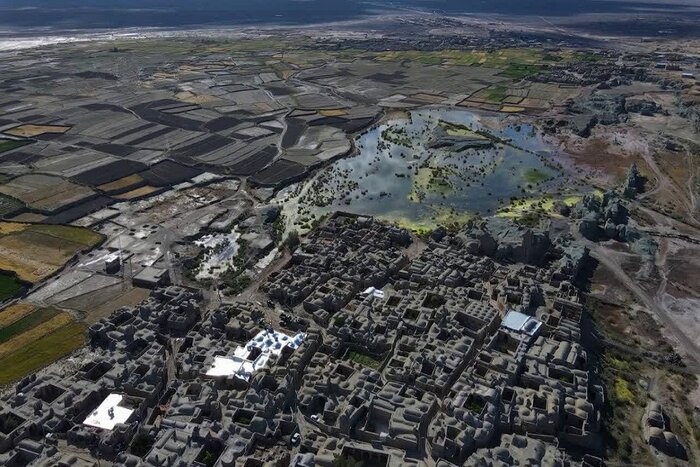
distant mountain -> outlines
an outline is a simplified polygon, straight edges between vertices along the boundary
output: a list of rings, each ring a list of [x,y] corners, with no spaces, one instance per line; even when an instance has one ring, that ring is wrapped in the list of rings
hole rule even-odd
[[[397,11],[415,9],[448,14],[492,14],[546,16],[571,16],[583,13],[622,13],[645,14],[660,12],[668,15],[685,14],[684,5],[700,6],[700,0],[569,0],[335,0],[87,0],[0,0],[0,27],[48,27],[60,29],[88,29],[138,27],[180,28],[187,26],[216,26],[272,23],[285,24],[309,24],[354,19],[380,11],[392,10]]]

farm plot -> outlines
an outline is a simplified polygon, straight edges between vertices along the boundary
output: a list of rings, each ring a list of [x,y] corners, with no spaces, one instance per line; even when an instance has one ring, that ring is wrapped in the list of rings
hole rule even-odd
[[[14,198],[4,195],[0,194],[0,217],[5,217],[10,216],[23,208],[24,206],[22,202]]]
[[[48,224],[69,224],[92,213],[100,210],[114,203],[115,199],[105,196],[97,196],[77,205],[73,206],[58,213],[47,217],[41,221]]]
[[[123,178],[131,176],[143,171],[148,168],[145,164],[129,160],[117,160],[100,167],[88,170],[73,177],[73,181],[84,185],[97,186],[111,183]]]
[[[0,163],[7,163],[20,164],[24,165],[29,166],[38,160],[42,157],[40,155],[29,152],[21,151],[14,151],[0,154]]]
[[[49,125],[45,125],[23,124],[5,131],[4,133],[11,136],[22,137],[34,137],[46,134],[65,134],[70,128],[69,126]]]
[[[0,193],[10,196],[24,203],[29,207],[45,214],[49,214],[94,196],[94,192],[88,188],[66,181],[59,177],[40,174],[30,174],[17,177],[0,186]]]
[[[100,235],[87,229],[76,227],[53,225],[37,225],[8,223],[2,222],[0,226],[0,270],[15,272],[20,280],[33,283],[48,277],[59,269],[78,252],[96,245],[101,239]]]
[[[6,353],[6,344],[21,335],[49,321],[61,313],[60,311],[54,308],[48,308],[42,310],[32,311],[12,322],[7,323],[0,328],[0,355]],[[56,321],[58,324],[66,318],[62,318]]]
[[[104,166],[117,159],[113,156],[96,151],[89,148],[83,148],[70,153],[65,153],[48,157],[43,157],[35,161],[33,164],[37,171],[63,177],[72,177],[89,170]]]
[[[12,297],[19,293],[23,287],[21,283],[12,275],[0,272],[0,301],[2,301]]]
[[[186,181],[203,173],[203,171],[199,169],[181,164],[167,159],[153,165],[146,171],[140,174],[147,184],[158,187],[171,186]]]
[[[120,200],[131,200],[143,198],[152,195],[157,192],[162,191],[162,188],[146,185],[113,196]]]
[[[261,170],[269,164],[274,158],[277,152],[276,148],[272,146],[268,146],[255,153],[249,154],[233,163],[229,166],[231,173],[239,175],[251,175]]]
[[[252,179],[256,183],[263,186],[275,186],[285,181],[297,178],[304,174],[306,171],[305,167],[298,163],[282,159],[277,161],[276,161],[268,167],[258,172]]]
[[[85,341],[85,325],[75,322],[68,313],[58,311],[52,308],[44,309],[36,309],[20,303],[0,311],[0,364],[0,385],[8,384],[59,359],[75,350],[83,345]],[[4,316],[17,317],[15,322],[3,320]]]
[[[0,153],[1,153],[15,149],[30,143],[30,141],[20,140],[12,140],[0,139]]]
[[[101,185],[97,186],[99,190],[109,194],[120,193],[127,191],[132,190],[141,186],[145,183],[142,177],[137,174],[132,174]]]

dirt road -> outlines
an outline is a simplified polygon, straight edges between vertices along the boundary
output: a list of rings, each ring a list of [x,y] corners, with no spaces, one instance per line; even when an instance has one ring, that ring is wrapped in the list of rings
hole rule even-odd
[[[590,241],[582,240],[590,250],[592,257],[599,261],[600,265],[604,267],[610,272],[646,307],[650,310],[676,339],[687,355],[693,359],[696,363],[700,362],[700,348],[696,342],[687,336],[673,318],[668,313],[663,305],[658,302],[659,294],[652,298],[639,284],[626,273],[616,259],[613,252]]]

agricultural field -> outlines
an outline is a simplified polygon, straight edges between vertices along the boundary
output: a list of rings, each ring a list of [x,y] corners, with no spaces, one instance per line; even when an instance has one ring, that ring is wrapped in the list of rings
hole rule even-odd
[[[143,186],[114,196],[118,199],[123,200],[131,200],[146,197],[160,190],[158,188],[150,186]]]
[[[12,275],[0,272],[0,302],[9,298],[13,297],[21,291],[23,287],[21,283]]]
[[[24,204],[20,201],[12,197],[0,194],[0,218],[10,215],[15,212],[23,208]]]
[[[45,125],[24,124],[5,131],[4,133],[11,136],[29,138],[47,134],[64,134],[71,128],[67,126]]]
[[[459,103],[460,106],[481,108],[508,113],[513,113],[526,110],[539,112],[556,105],[561,105],[569,98],[576,96],[580,92],[577,88],[565,87],[552,83],[544,83],[524,81],[510,84],[502,83],[495,84],[478,89],[466,99]]]
[[[17,140],[12,140],[0,139],[0,153],[16,149],[30,143],[29,141]]]
[[[97,187],[99,190],[107,193],[121,193],[130,190],[136,189],[145,183],[142,177],[138,174],[134,174],[98,186]]]
[[[379,61],[398,61],[407,60],[427,64],[442,64],[454,66],[476,66],[488,68],[497,68],[506,70],[515,66],[535,65],[547,61],[552,61],[552,56],[548,56],[541,50],[535,49],[519,48],[517,49],[501,49],[493,52],[483,51],[450,50],[430,51],[393,51],[377,53],[374,58]]]
[[[93,247],[101,241],[102,237],[98,234],[87,229],[77,227],[53,225],[28,224],[0,222],[0,270],[10,271],[15,273],[20,280],[33,283],[37,282],[49,276],[59,269],[78,252]]]
[[[73,318],[67,313],[54,308],[39,308],[23,303],[17,303],[0,310],[0,385],[6,385],[62,357],[83,345],[84,341],[84,325],[75,322]]]
[[[45,214],[50,214],[58,210],[64,209],[75,203],[92,197],[94,192],[88,188],[63,179],[61,177],[41,174],[27,174],[15,178],[0,186],[0,193],[17,199],[29,207]]]

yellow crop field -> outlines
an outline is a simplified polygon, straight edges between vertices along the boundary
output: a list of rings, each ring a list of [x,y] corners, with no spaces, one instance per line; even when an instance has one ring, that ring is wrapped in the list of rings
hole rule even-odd
[[[319,113],[324,116],[330,117],[334,117],[343,116],[347,114],[346,110],[340,109],[329,109],[325,110],[321,110]]]
[[[506,106],[501,107],[501,112],[510,113],[516,113],[525,111],[526,109],[522,107],[506,105]]]
[[[39,281],[54,273],[79,251],[98,244],[102,236],[88,229],[73,226],[18,224],[0,222],[0,269],[15,272],[20,279],[32,283]]]
[[[112,182],[101,185],[97,187],[100,191],[110,192],[122,190],[132,187],[139,184],[143,182],[143,178],[138,174],[133,174],[126,177],[121,178]]]
[[[0,357],[0,384],[8,384],[65,356],[83,345],[85,341],[85,326],[76,322],[71,322],[50,333],[44,335],[38,339],[13,352]]]
[[[0,357],[7,355],[25,347],[27,344],[55,331],[60,328],[74,321],[69,314],[64,312],[59,314],[40,324],[22,333],[16,335],[10,339],[0,344]]]
[[[8,135],[20,137],[33,137],[45,134],[64,134],[71,128],[67,126],[47,125],[42,125],[24,124],[5,131],[4,133]]]
[[[0,310],[0,328],[3,328],[15,322],[34,311],[36,309],[33,305],[22,303],[17,303]]]
[[[149,195],[159,190],[158,188],[151,186],[147,185],[127,192],[119,195],[116,195],[115,198],[127,200],[132,199],[138,198]]]
[[[25,230],[28,225],[23,223],[4,222],[0,224],[0,235],[4,235],[22,231]]]

